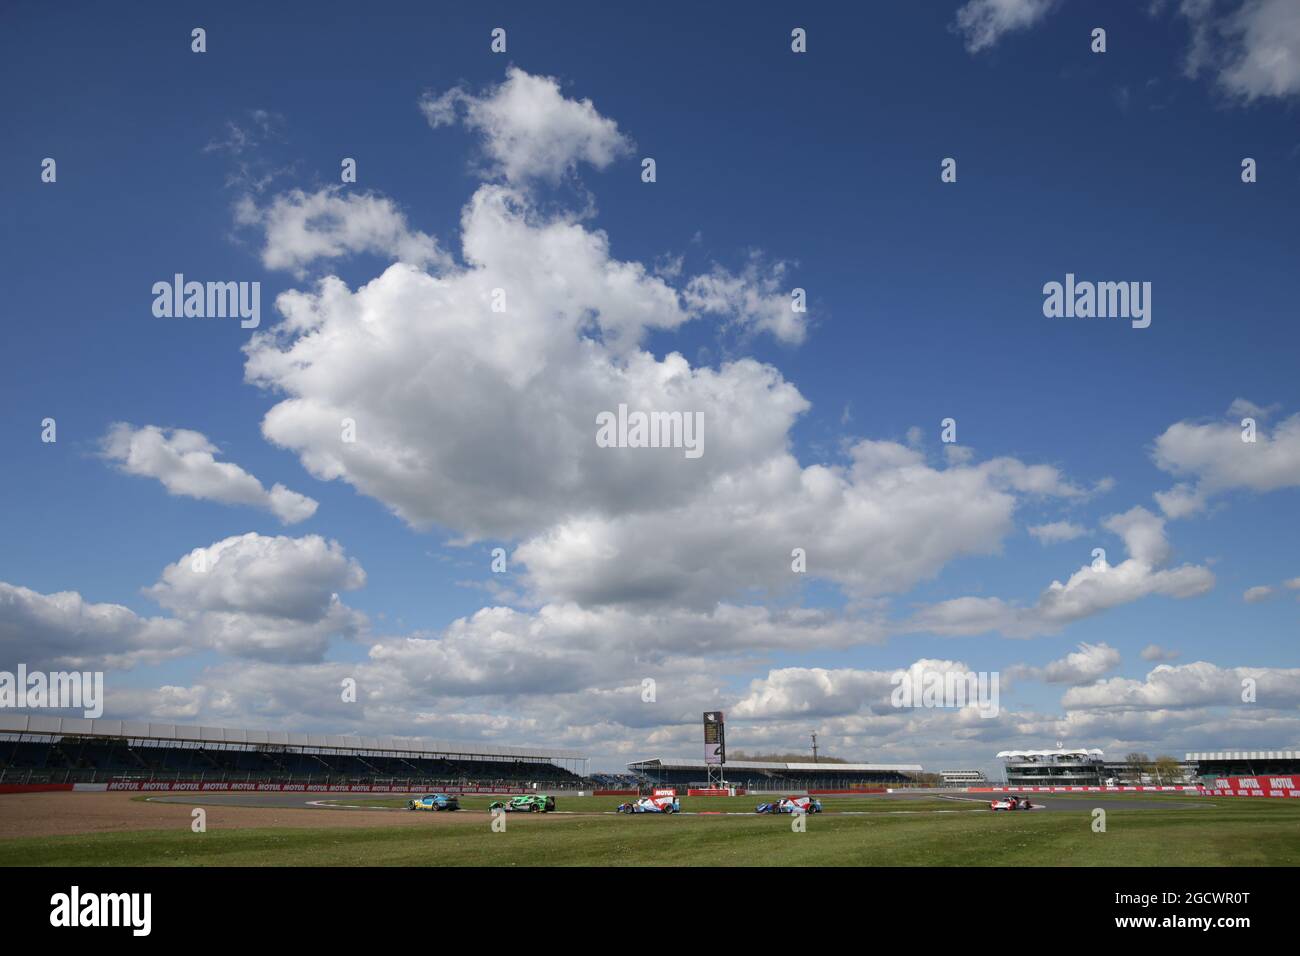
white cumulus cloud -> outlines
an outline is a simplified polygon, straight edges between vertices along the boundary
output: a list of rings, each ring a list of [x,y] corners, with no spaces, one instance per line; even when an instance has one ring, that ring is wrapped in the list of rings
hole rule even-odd
[[[1211,0],[1183,0],[1179,10],[1192,27],[1192,42],[1187,56],[1186,69],[1193,76],[1207,69],[1213,71],[1220,89],[1246,102],[1267,97],[1286,98],[1300,93],[1300,5],[1293,0],[1245,0],[1227,8]]]
[[[1028,527],[1029,533],[1043,545],[1073,540],[1087,533],[1087,529],[1083,526],[1069,521],[1057,521]]]
[[[198,642],[232,655],[266,659],[310,661],[320,659],[332,636],[356,636],[365,626],[365,617],[342,603],[337,592],[364,587],[366,576],[357,561],[347,558],[339,544],[315,535],[297,538],[250,533],[227,538],[189,553],[164,569],[158,582],[145,593],[186,623]]]
[[[1032,679],[1050,683],[1060,683],[1072,685],[1090,684],[1121,664],[1121,656],[1118,650],[1103,642],[1095,644],[1081,642],[1076,651],[1041,667],[1017,666],[1011,670],[1011,676],[1026,679]]]
[[[299,188],[277,196],[261,207],[247,195],[236,204],[235,219],[240,226],[259,228],[265,236],[260,258],[267,269],[290,271],[302,278],[308,266],[318,260],[331,260],[359,253],[368,253],[419,266],[449,267],[451,260],[439,247],[435,238],[410,227],[400,209],[388,198],[364,193],[346,193],[337,185],[309,193]]]
[[[318,502],[277,483],[269,491],[252,475],[234,463],[216,461],[219,449],[201,433],[185,429],[166,429],[150,425],[137,428],[127,423],[114,423],[101,443],[101,453],[124,473],[158,479],[171,495],[256,507],[271,512],[285,524],[293,524],[310,518],[318,508]]]
[[[1300,704],[1300,669],[1265,667],[1223,667],[1202,661],[1179,666],[1159,665],[1142,680],[1115,677],[1087,686],[1070,688],[1061,700],[1065,707],[1083,709],[1175,709],[1242,704],[1246,680],[1253,682],[1254,702],[1264,709],[1292,709]]]
[[[1256,422],[1254,441],[1243,440],[1244,430],[1239,420],[1212,422],[1178,422],[1166,429],[1155,441],[1153,458],[1159,468],[1184,480],[1164,492],[1158,492],[1154,497],[1169,518],[1180,518],[1203,510],[1214,495],[1234,490],[1265,492],[1300,486],[1300,414],[1294,414],[1269,429],[1264,422]],[[1233,405],[1240,409],[1240,400]]]
[[[1215,577],[1206,567],[1188,564],[1172,568],[1164,567],[1172,552],[1164,533],[1164,521],[1140,506],[1112,516],[1105,521],[1103,527],[1122,538],[1129,558],[1115,565],[1099,557],[1078,570],[1064,582],[1053,581],[1032,606],[1023,606],[994,597],[961,597],[920,608],[904,626],[907,631],[926,631],[946,636],[956,636],[998,632],[1009,637],[1027,637],[1058,633],[1065,625],[1153,594],[1185,599],[1205,593],[1213,587]]]
[[[483,147],[492,164],[491,172],[516,185],[535,179],[557,181],[583,161],[601,170],[633,148],[614,121],[599,114],[589,99],[577,100],[564,97],[556,78],[531,75],[513,66],[502,83],[478,95],[458,87],[439,94],[427,93],[420,99],[420,108],[433,128],[455,123],[463,115],[463,123],[482,137]]]

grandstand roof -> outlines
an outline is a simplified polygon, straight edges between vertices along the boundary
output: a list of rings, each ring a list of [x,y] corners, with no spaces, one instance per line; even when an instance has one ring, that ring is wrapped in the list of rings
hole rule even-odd
[[[1016,750],[999,752],[996,756],[1000,759],[1014,759],[1040,757],[1065,756],[1104,757],[1103,751],[1099,749],[1074,748],[1073,749],[1039,750]]]
[[[923,772],[920,764],[873,764],[768,762],[754,761],[729,761],[724,766],[728,768],[741,769],[794,771],[880,772]],[[710,765],[703,760],[688,760],[652,758],[633,762],[627,765],[630,770],[653,768],[671,770],[706,770]]]
[[[1188,761],[1226,761],[1249,760],[1300,760],[1300,751],[1239,751],[1217,752],[1199,752],[1187,753],[1184,758]]]
[[[469,757],[519,758],[533,760],[586,759],[585,755],[569,750],[501,746],[410,737],[371,737],[305,734],[266,730],[243,730],[192,725],[30,715],[0,715],[0,733],[41,734],[49,735],[140,739],[196,743],[265,745],[347,751],[375,751],[422,755],[427,754]]]

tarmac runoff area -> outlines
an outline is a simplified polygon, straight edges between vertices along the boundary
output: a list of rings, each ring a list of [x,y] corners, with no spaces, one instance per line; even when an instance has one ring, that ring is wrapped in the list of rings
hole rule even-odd
[[[339,812],[410,813],[402,808],[384,808],[349,803],[355,795],[339,794],[335,795],[273,792],[221,793],[187,793],[149,796],[148,802],[259,808],[329,810]],[[1100,795],[1028,794],[1034,811],[1087,812],[1098,807],[1107,810],[1196,809],[1214,806],[1213,802],[1201,797],[1162,796],[1109,799]],[[888,811],[841,811],[834,808],[837,795],[820,796],[826,814],[871,816],[884,812],[916,814],[991,812],[989,805],[992,799],[1009,795],[909,793],[872,794],[870,799],[900,803],[899,809]],[[595,816],[613,814],[619,798],[611,798],[611,808],[606,811],[566,811],[562,809],[563,794],[556,798],[562,808],[547,814],[536,814],[532,816]],[[952,810],[908,810],[905,805],[912,801],[933,801],[937,799],[953,803]],[[680,816],[756,816],[752,811],[683,811]],[[461,810],[426,815],[446,816],[467,815],[483,815],[487,811]],[[754,795],[755,804],[778,798],[772,795]]]

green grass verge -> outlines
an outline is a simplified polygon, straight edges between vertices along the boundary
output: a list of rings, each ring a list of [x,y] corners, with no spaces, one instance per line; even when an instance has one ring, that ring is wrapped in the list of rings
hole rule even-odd
[[[809,818],[806,833],[792,833],[789,818],[557,816],[544,821],[527,815],[512,816],[505,833],[491,833],[488,822],[452,826],[234,830],[133,832],[0,841],[0,864],[65,866],[132,865],[321,866],[739,865],[1010,866],[1014,865],[1203,866],[1300,866],[1300,801],[1241,799],[1195,809],[1110,810],[1105,834],[1092,832],[1090,812],[982,813],[846,816],[828,814]]]

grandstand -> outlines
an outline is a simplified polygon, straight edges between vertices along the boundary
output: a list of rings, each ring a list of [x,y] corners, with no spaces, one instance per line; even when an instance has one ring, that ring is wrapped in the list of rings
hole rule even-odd
[[[728,761],[723,768],[727,784],[755,790],[784,789],[841,789],[911,783],[922,770],[920,765],[902,764],[802,763],[746,761]],[[708,765],[702,760],[669,760],[653,758],[627,764],[629,771],[648,780],[653,786],[707,787]]]
[[[1107,760],[1101,749],[1074,748],[1070,749],[1001,751],[996,756],[1004,762],[1005,782],[1013,786],[1091,786],[1136,785],[1177,785],[1193,781],[1197,775],[1196,763],[1189,754],[1187,760],[1162,765],[1145,757],[1135,764],[1128,758],[1121,760]]]
[[[591,774],[590,779],[593,788],[616,790],[634,790],[639,789],[646,783],[641,777],[630,773],[616,773],[605,772]]]
[[[117,780],[267,782],[323,784],[404,783],[428,785],[501,785],[554,788],[577,786],[582,780],[588,758],[572,751],[457,743],[419,738],[334,736],[123,721],[0,714],[0,783],[97,783]]]
[[[1074,748],[1072,749],[1022,750],[1001,751],[996,756],[1004,762],[1006,783],[1016,786],[1101,786],[1111,778],[1101,749]]]
[[[1194,752],[1185,754],[1185,764],[1192,768],[1194,775],[1201,778],[1214,778],[1279,774],[1300,775],[1300,751],[1283,751],[1238,751]]]

